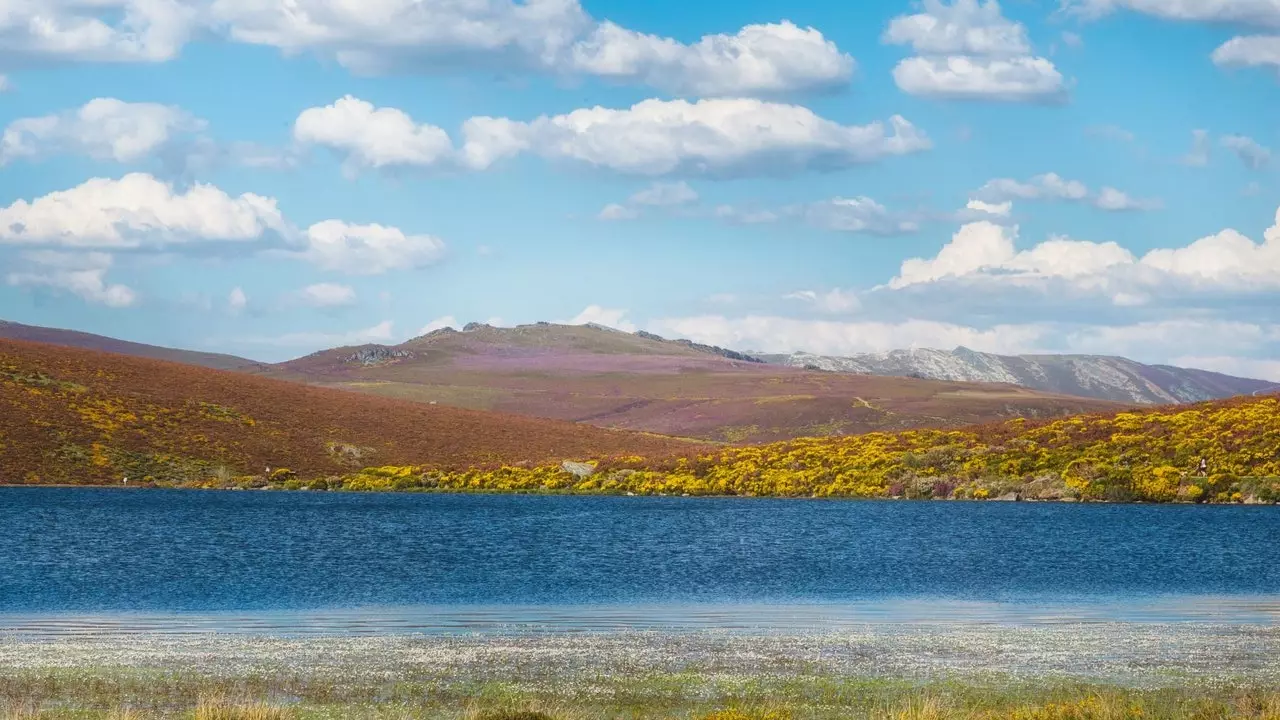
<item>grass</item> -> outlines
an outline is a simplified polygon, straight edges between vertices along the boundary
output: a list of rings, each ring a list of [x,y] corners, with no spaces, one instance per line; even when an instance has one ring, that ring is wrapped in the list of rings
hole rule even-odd
[[[60,686],[44,697],[13,697],[20,689],[11,678],[0,679],[0,717],[4,720],[143,720],[153,718],[182,718],[192,720],[307,720],[325,718],[442,718],[450,720],[603,720],[610,718],[708,720],[1280,720],[1280,691],[1253,688],[1143,690],[1111,686],[1025,681],[1003,685],[955,681],[920,682],[833,678],[819,686],[795,687],[769,679],[735,693],[709,693],[697,682],[672,677],[665,685],[652,678],[636,678],[628,692],[626,678],[603,678],[599,686],[576,684],[559,687],[553,682],[537,687],[496,681],[453,688],[392,682],[356,693],[320,682],[300,684],[287,678],[253,677],[234,683],[206,683],[187,677],[155,676],[150,683],[121,686],[109,676],[90,674]]]

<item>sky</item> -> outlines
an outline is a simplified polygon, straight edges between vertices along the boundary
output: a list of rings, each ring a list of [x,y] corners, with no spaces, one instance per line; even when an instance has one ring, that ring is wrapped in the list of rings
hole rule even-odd
[[[276,362],[339,344],[397,343],[446,325],[593,322],[753,351],[840,354],[919,347],[1112,354],[1280,380],[1280,76],[1280,3],[1275,0],[818,0],[699,3],[652,0],[0,0],[0,318]]]

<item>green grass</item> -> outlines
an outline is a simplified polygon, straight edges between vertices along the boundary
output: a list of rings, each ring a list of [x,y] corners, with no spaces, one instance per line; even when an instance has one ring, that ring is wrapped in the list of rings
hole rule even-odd
[[[324,718],[443,718],[461,720],[590,720],[610,718],[669,718],[685,720],[998,720],[1280,720],[1280,690],[1250,687],[1141,689],[1053,680],[965,679],[922,682],[903,679],[800,677],[717,678],[714,674],[614,675],[560,682],[553,676],[537,680],[467,679],[388,679],[294,676],[286,671],[213,678],[194,671],[140,671],[80,669],[0,673],[0,719],[19,720],[186,718],[192,720],[272,720]]]

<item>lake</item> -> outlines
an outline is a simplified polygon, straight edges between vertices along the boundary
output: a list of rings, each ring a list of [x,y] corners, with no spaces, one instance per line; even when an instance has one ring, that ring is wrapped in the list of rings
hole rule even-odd
[[[482,627],[517,623],[587,627],[771,625],[903,621],[1204,620],[1280,623],[1280,511],[1272,507],[539,496],[230,492],[89,488],[0,488],[0,625],[35,623],[57,616],[93,617],[107,626],[161,628],[175,616],[224,626],[356,629]]]

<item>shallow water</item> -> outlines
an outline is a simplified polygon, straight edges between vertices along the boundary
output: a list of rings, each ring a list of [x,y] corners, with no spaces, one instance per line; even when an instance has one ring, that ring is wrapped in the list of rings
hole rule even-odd
[[[584,630],[828,628],[878,623],[1005,623],[1181,622],[1274,625],[1280,617],[1280,511],[1270,507],[810,501],[795,500],[163,491],[110,489],[0,488],[0,628],[74,634],[87,628],[166,632],[256,630],[306,634],[528,629]]]

